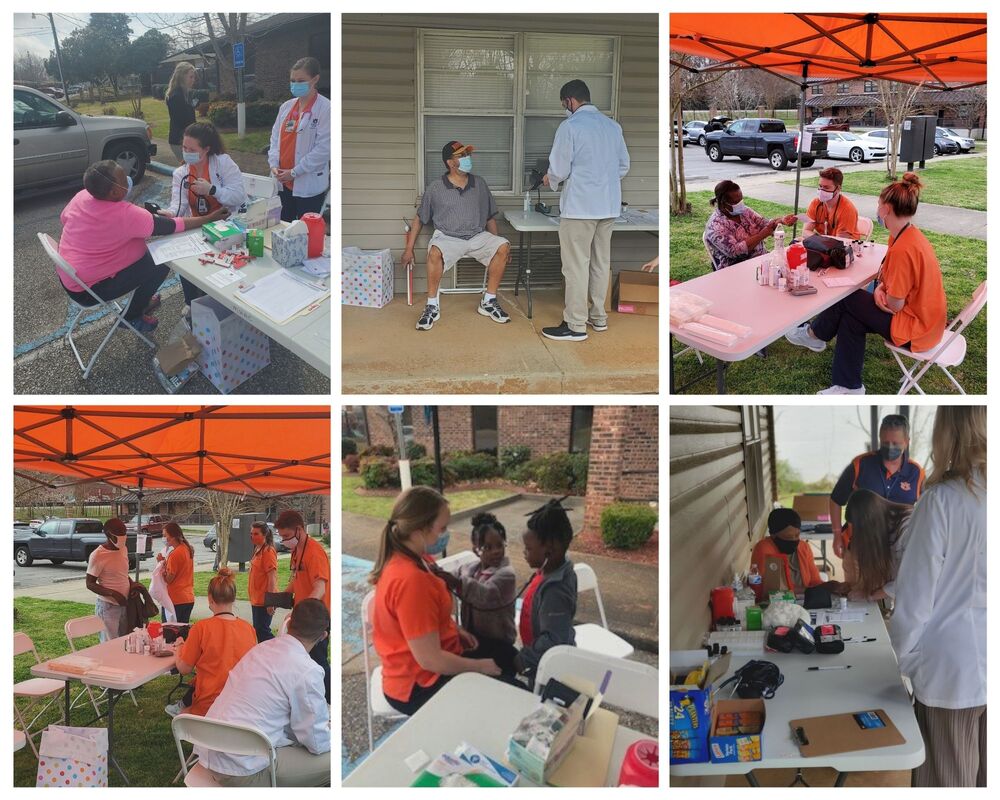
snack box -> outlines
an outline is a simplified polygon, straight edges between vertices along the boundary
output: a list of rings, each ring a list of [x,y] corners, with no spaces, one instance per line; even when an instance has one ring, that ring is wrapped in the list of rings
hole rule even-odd
[[[765,704],[763,700],[759,699],[743,699],[717,700],[712,709],[711,732],[709,738],[710,759],[714,763],[746,762],[762,760],[762,732],[766,719]]]
[[[715,660],[700,676],[696,683],[685,683],[686,678],[703,666],[706,659],[704,650],[671,651],[669,671],[671,676],[669,725],[671,738],[671,764],[704,762],[709,760],[708,739],[711,722],[713,684],[723,677],[729,669],[730,659],[729,654]]]

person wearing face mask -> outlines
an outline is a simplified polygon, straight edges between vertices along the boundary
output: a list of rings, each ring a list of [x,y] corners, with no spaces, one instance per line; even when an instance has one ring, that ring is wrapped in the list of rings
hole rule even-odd
[[[320,213],[329,186],[331,106],[329,100],[317,92],[321,66],[316,58],[306,57],[295,62],[290,72],[290,90],[293,98],[281,104],[271,134],[268,161],[272,174],[282,185],[279,195],[282,205],[281,220],[291,222],[310,212]]]
[[[575,78],[560,88],[560,98],[566,118],[557,128],[549,157],[548,171],[543,180],[544,185],[560,193],[559,241],[561,262],[565,285],[563,318],[561,324],[541,329],[544,337],[557,341],[582,341],[586,339],[588,324],[596,333],[607,330],[606,298],[611,268],[611,237],[614,221],[622,212],[621,180],[629,172],[630,160],[620,124],[604,114],[591,101],[590,90],[584,81]]]
[[[790,225],[795,221],[795,214],[790,214],[780,218],[766,219],[743,202],[743,195],[739,185],[729,180],[724,180],[715,185],[713,199],[709,201],[715,209],[708,219],[702,240],[710,251],[713,269],[718,270],[764,254],[766,240],[771,237],[779,224]]]
[[[509,322],[510,318],[499,304],[497,293],[510,256],[510,243],[497,233],[497,205],[485,179],[472,173],[472,146],[453,140],[442,146],[442,159],[448,171],[438,180],[432,181],[425,189],[416,215],[411,222],[406,238],[402,260],[403,267],[413,267],[415,241],[424,225],[434,224],[435,230],[428,243],[426,260],[427,282],[427,304],[416,325],[416,330],[429,330],[441,317],[439,290],[442,276],[462,258],[473,258],[488,268],[487,287],[478,307],[478,313],[500,324]]]
[[[202,217],[180,216],[170,219],[125,201],[132,189],[132,179],[116,161],[106,160],[91,164],[83,175],[84,188],[72,198],[60,215],[63,228],[59,243],[59,253],[74,269],[82,285],[72,280],[61,271],[57,273],[64,288],[74,302],[87,308],[96,304],[87,287],[103,300],[115,299],[135,290],[124,319],[140,333],[154,331],[159,321],[151,312],[160,305],[157,290],[169,272],[169,266],[155,264],[146,247],[146,238],[194,229],[214,219],[224,219],[229,211],[221,209]]]
[[[198,75],[195,67],[190,62],[182,61],[177,64],[164,93],[170,123],[168,137],[168,143],[176,159],[183,164],[183,155],[182,140],[186,129],[196,121],[195,108],[196,102],[192,95],[192,90],[197,81]]]
[[[126,606],[131,584],[128,572],[128,558],[126,548],[126,526],[119,518],[111,518],[104,523],[103,529],[107,540],[93,551],[88,560],[86,579],[86,588],[97,595],[94,613],[103,621],[105,629],[99,636],[102,642],[125,635]]]
[[[879,430],[879,451],[860,454],[851,461],[842,472],[829,498],[830,516],[834,535],[833,548],[835,554],[842,559],[851,537],[850,526],[842,526],[843,509],[854,491],[864,488],[892,502],[913,506],[919,498],[924,484],[924,471],[920,464],[908,457],[909,445],[909,423],[906,417],[898,414],[889,414],[882,419]]]
[[[415,486],[399,495],[381,535],[379,553],[369,578],[374,587],[374,601],[372,609],[373,642],[382,664],[382,689],[387,702],[400,713],[411,716],[454,675],[470,671],[498,677],[502,671],[494,659],[478,657],[475,652],[479,642],[475,636],[457,625],[452,615],[453,605],[446,583],[436,575],[426,549],[434,544],[446,529],[451,516],[447,500],[431,487]]]
[[[223,207],[234,215],[247,200],[241,169],[227,153],[220,134],[211,122],[190,124],[184,131],[182,142],[183,164],[173,171],[170,207],[159,212],[161,216],[207,216]],[[181,276],[186,315],[193,300],[206,294]]]
[[[877,207],[879,221],[889,230],[888,249],[876,279],[874,293],[859,289],[824,311],[810,323],[794,329],[784,337],[791,343],[818,352],[825,350],[827,343],[837,338],[832,371],[832,385],[817,394],[865,394],[862,378],[867,334],[874,333],[897,346],[920,352],[931,350],[940,343],[947,323],[947,304],[940,266],[932,245],[911,221],[917,210],[922,183],[916,174],[907,171],[900,180],[885,187],[879,195]]]
[[[812,200],[807,211],[808,220],[803,227],[803,235],[815,234],[845,238],[853,240],[862,238],[858,230],[858,211],[853,202],[842,194],[843,175],[842,171],[831,166],[819,172],[818,196]]]
[[[808,542],[800,539],[801,527],[801,519],[798,513],[789,508],[778,508],[770,512],[767,523],[769,535],[763,538],[754,546],[751,556],[751,568],[756,567],[761,576],[766,574],[766,563],[768,558],[777,558],[783,562],[785,585],[795,593],[803,593],[805,589],[820,585],[823,581],[816,566],[811,548]]]
[[[290,552],[290,581],[285,591],[293,594],[293,605],[311,598],[321,600],[329,612],[331,607],[331,573],[329,556],[318,541],[308,535],[303,518],[299,512],[289,509],[280,513],[275,522],[275,527],[283,544]],[[324,669],[327,703],[331,698],[331,676],[327,640],[323,640],[314,647],[309,656]]]

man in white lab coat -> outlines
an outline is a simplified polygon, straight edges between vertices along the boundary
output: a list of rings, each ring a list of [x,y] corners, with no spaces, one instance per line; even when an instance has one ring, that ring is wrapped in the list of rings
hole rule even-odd
[[[576,79],[565,84],[560,91],[560,99],[567,117],[557,129],[549,159],[549,169],[543,183],[553,189],[561,192],[559,233],[562,268],[565,284],[565,305],[562,323],[557,326],[543,328],[542,334],[550,339],[564,341],[584,341],[587,337],[587,325],[597,332],[607,330],[605,303],[609,283],[611,234],[614,221],[621,213],[621,180],[629,171],[630,161],[620,125],[592,105],[589,87],[581,80]]]

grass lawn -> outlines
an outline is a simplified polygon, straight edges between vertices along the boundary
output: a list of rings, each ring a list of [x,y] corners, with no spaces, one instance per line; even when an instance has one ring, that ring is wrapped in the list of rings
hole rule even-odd
[[[925,184],[920,196],[921,202],[985,211],[987,207],[987,158],[972,158],[949,162],[945,156],[934,160],[923,170],[917,170]],[[886,185],[884,167],[872,170],[848,173],[845,177],[845,191],[859,194],[877,196]],[[818,186],[818,176],[802,179],[802,186]],[[905,164],[901,164],[900,176],[905,170]],[[784,183],[795,184],[793,179]]]
[[[767,360],[752,358],[732,363],[727,370],[727,391],[732,394],[812,394],[830,385],[833,346],[817,355],[780,339],[768,347]],[[986,277],[986,241],[925,231],[941,262],[950,320],[968,303],[974,290]],[[701,238],[710,209],[711,192],[703,191],[687,195],[694,212],[686,217],[672,217],[670,224],[670,279],[685,281],[706,273],[711,269]],[[984,310],[964,333],[969,347],[963,364],[951,371],[969,394],[986,393],[986,314]],[[864,383],[868,394],[894,394],[898,391],[900,371],[879,337],[868,336],[864,372]],[[680,386],[714,366],[714,360],[706,356],[706,366],[699,365],[693,354],[687,353],[675,363],[675,379]],[[955,393],[954,388],[936,367],[921,378],[921,386],[928,393]],[[746,200],[752,208],[770,218],[792,212],[789,206],[756,200],[749,195]],[[709,377],[687,391],[699,392],[714,391],[714,380]],[[888,235],[884,229],[876,228],[875,240],[885,243]]]
[[[346,511],[380,519],[389,519],[396,497],[364,496],[355,493],[356,489],[363,485],[360,476],[352,474],[344,474],[342,482],[342,509]],[[445,491],[453,514],[454,513],[481,505],[485,503],[511,496],[512,492],[505,489],[478,489],[465,491]]]

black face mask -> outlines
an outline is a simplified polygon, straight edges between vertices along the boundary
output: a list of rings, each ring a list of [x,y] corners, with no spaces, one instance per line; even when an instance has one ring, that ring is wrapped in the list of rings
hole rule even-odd
[[[779,552],[787,556],[796,553],[798,546],[798,540],[789,540],[776,537],[772,537],[773,540]]]

